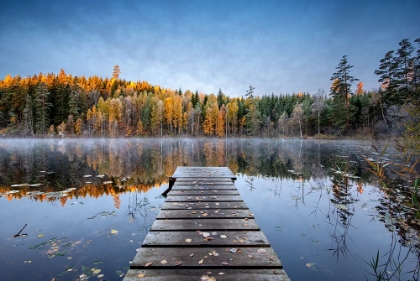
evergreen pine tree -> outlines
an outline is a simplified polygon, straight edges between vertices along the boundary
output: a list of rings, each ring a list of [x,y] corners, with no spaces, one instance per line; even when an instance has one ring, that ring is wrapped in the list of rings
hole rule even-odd
[[[349,113],[348,115],[349,100],[351,93],[351,87],[354,82],[359,80],[350,74],[350,71],[353,66],[348,64],[347,59],[347,55],[343,55],[343,56],[339,64],[336,68],[337,71],[334,73],[330,80],[337,83],[331,88],[331,92],[330,94],[333,98],[336,110],[342,110],[344,105],[345,112],[345,116],[339,116],[342,114],[337,114],[337,118],[344,118],[344,127],[343,124],[343,120],[335,119],[336,123],[340,129],[347,129],[349,126]],[[336,112],[339,113],[339,111]]]
[[[32,104],[31,96],[27,95],[25,101],[25,107],[23,111],[23,136],[33,136],[34,132],[33,131],[33,123]]]
[[[36,134],[45,135],[48,130],[50,124],[49,115],[49,110],[52,105],[49,101],[49,94],[47,86],[44,82],[40,82],[37,86],[35,94],[34,104],[35,110],[35,126]]]

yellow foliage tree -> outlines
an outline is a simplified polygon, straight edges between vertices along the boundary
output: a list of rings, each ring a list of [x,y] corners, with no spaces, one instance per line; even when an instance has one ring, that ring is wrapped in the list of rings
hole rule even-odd
[[[75,131],[76,135],[79,135],[79,137],[82,133],[82,124],[83,122],[81,118],[79,118],[76,120],[75,127]]]
[[[225,107],[223,104],[218,113],[216,127],[216,132],[217,136],[221,137],[226,135],[225,126],[225,120],[226,116]]]
[[[363,95],[364,93],[363,85],[364,87],[364,85],[362,81],[361,81],[357,84],[357,88],[356,93],[358,95]]]
[[[164,114],[165,123],[167,124],[171,131],[172,131],[173,121],[172,115],[173,113],[173,101],[171,97],[169,97],[164,100]]]
[[[140,119],[137,123],[136,134],[140,136],[143,135],[143,123]]]

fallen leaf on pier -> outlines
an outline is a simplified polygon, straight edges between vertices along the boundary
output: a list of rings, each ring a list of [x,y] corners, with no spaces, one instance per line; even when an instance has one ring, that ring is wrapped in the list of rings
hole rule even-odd
[[[188,238],[185,240],[185,242],[190,243],[192,242],[192,239]]]
[[[148,267],[153,264],[150,262],[148,262],[143,266]]]
[[[175,264],[175,266],[178,266],[182,264],[182,262],[180,261],[176,261]]]
[[[162,259],[161,264],[166,264],[168,262],[165,260],[163,260]]]
[[[256,251],[259,253],[266,253],[266,250],[262,248],[261,248]]]
[[[227,236],[223,234],[219,236],[221,237],[219,238],[223,238],[223,239],[227,238]]]
[[[142,274],[138,274],[137,277],[140,278],[146,277],[145,276],[145,274],[141,273]]]
[[[202,258],[199,262],[198,260],[198,264],[203,264],[203,260]]]

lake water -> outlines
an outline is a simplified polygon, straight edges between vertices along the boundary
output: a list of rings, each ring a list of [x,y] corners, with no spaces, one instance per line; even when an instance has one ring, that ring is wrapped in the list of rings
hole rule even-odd
[[[242,139],[62,139],[45,140],[18,139],[0,139],[0,280],[122,280],[124,275],[165,200],[160,194],[168,187],[168,177],[173,174],[177,166],[228,166],[237,176],[236,186],[281,260],[291,280],[376,280],[368,263],[375,259],[379,250],[379,269],[397,280],[417,280],[419,272],[419,221],[416,217],[409,198],[405,194],[406,186],[392,192],[381,188],[376,178],[368,171],[365,159],[387,161],[391,156],[378,154],[369,142],[264,139],[260,140]],[[396,264],[401,266],[401,274],[396,269]]]

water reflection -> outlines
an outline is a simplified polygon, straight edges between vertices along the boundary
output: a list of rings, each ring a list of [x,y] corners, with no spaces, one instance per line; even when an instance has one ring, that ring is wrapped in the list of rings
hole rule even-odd
[[[301,221],[306,223],[309,217],[313,222],[308,223],[315,234],[311,237],[299,227],[297,235],[308,238],[311,246],[320,247],[338,261],[361,258],[356,246],[362,239],[363,231],[357,230],[364,221],[380,222],[391,235],[389,254],[389,271],[408,257],[419,257],[419,223],[408,192],[409,185],[400,182],[395,188],[383,190],[376,182],[376,178],[368,171],[365,159],[378,159],[378,153],[371,149],[371,143],[298,140],[202,139],[123,139],[5,140],[0,141],[0,197],[12,202],[1,201],[0,206],[7,210],[7,204],[24,199],[43,204],[47,202],[61,207],[78,206],[88,199],[112,198],[113,210],[92,210],[85,219],[95,220],[100,217],[122,214],[125,220],[134,225],[139,232],[147,233],[159,209],[157,197],[152,198],[148,195],[154,188],[168,184],[168,179],[174,172],[177,166],[227,166],[237,175],[240,192],[255,213],[261,228],[274,228],[274,246],[295,241],[296,237],[289,236],[285,242],[280,242],[279,234],[287,236],[293,227],[282,226],[285,220],[293,221],[295,216],[302,213]],[[315,263],[302,254],[306,268],[312,271],[321,271],[334,280],[332,265],[326,263]],[[275,204],[271,210],[267,197],[283,202],[281,208]],[[288,264],[287,258],[283,261],[292,272],[298,261]],[[418,275],[418,265],[409,267],[414,273]],[[364,269],[368,272],[372,269],[366,264]],[[280,221],[284,221],[273,226],[273,220]],[[290,215],[282,217],[282,211]],[[23,224],[16,227],[15,234]],[[368,254],[376,255],[376,250]],[[241,177],[244,181],[241,189]]]

